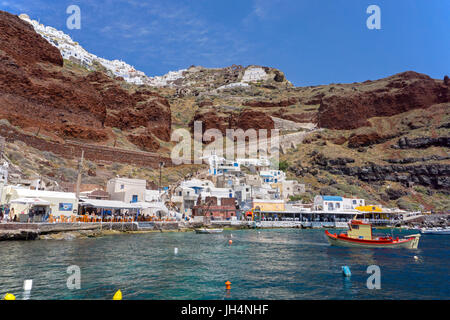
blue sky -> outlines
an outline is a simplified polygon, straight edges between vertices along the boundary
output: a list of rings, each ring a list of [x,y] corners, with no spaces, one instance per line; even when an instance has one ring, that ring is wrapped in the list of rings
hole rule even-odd
[[[189,1],[157,0],[56,1],[52,0],[0,0],[0,9],[16,14],[26,13],[32,18],[68,33],[88,51],[108,59],[121,59],[152,76],[196,65],[207,67],[222,67],[234,64],[248,65],[253,64],[278,68],[284,72],[289,80],[297,86],[301,86],[373,80],[407,70],[421,72],[440,79],[450,72],[450,0],[392,0],[388,1],[340,0],[193,0]],[[81,10],[81,30],[69,30],[66,26],[67,15],[66,8],[72,4],[78,5]],[[366,8],[372,4],[378,5],[381,10],[381,30],[369,30],[366,26],[367,15]]]

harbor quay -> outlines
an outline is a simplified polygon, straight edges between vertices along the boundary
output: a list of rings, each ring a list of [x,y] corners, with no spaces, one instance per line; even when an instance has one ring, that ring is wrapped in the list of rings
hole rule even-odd
[[[178,222],[111,222],[107,223],[99,222],[85,222],[87,223],[78,222],[74,223],[70,222],[55,222],[53,223],[4,223],[0,224],[0,240],[27,240],[50,239],[90,238],[95,237],[122,232],[126,233],[129,232],[155,231],[163,232],[164,231],[182,231],[188,229],[184,226],[180,226]]]
[[[326,228],[327,229],[345,229],[347,224],[340,221],[301,221],[297,218],[283,218],[280,220],[213,220],[206,223],[202,222],[172,221],[127,221],[123,220],[93,222],[31,222],[27,223],[17,222],[0,223],[0,241],[5,240],[69,240],[75,238],[93,238],[108,235],[122,233],[171,232],[191,232],[203,228],[219,228],[231,230],[285,228],[310,229]],[[384,220],[374,224],[375,228],[391,227],[396,223],[395,227],[415,229],[421,226],[435,226],[439,220],[448,221],[450,216],[444,215],[437,217],[433,215],[417,218],[412,225],[401,221],[391,221],[391,224]],[[366,219],[365,221],[372,222],[374,220]]]
[[[9,183],[8,178],[8,162],[2,165],[2,180],[0,184],[0,240],[25,240],[100,236],[113,232],[193,231],[200,228],[204,229],[225,228],[235,229],[258,228],[347,228],[348,223],[358,215],[364,221],[378,227],[412,227],[423,223],[430,212],[409,212],[395,208],[385,208],[378,204],[367,204],[365,199],[331,195],[317,195],[310,204],[296,199],[305,192],[305,185],[287,178],[284,171],[272,168],[269,161],[265,158],[228,160],[213,154],[206,158],[210,168],[165,187],[159,185],[158,189],[149,189],[147,180],[116,177],[107,181],[106,186],[81,184],[81,168],[76,183],[61,185],[56,188],[42,179]]]

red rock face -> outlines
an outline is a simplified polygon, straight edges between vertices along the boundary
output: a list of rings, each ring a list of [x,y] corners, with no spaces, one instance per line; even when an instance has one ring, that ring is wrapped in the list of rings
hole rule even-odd
[[[153,151],[158,149],[159,148],[159,144],[153,136],[149,135],[129,135],[127,138],[128,140],[145,151]]]
[[[359,86],[367,86],[367,89],[361,90],[355,93],[339,94],[328,96],[322,99],[318,115],[318,123],[320,127],[335,129],[353,129],[369,125],[367,119],[373,117],[386,116],[390,116],[405,112],[414,109],[424,109],[436,104],[449,102],[450,98],[450,87],[442,82],[433,79],[425,75],[410,71],[395,75],[389,78],[366,82]]]
[[[256,111],[250,110],[245,110],[236,118],[231,118],[231,127],[245,130],[252,129],[258,130],[260,129],[264,129],[268,130],[268,136],[270,136],[270,130],[274,128],[274,122],[271,117],[264,113]]]
[[[270,136],[270,130],[274,128],[274,122],[270,116],[262,112],[251,110],[245,110],[240,113],[226,113],[218,115],[215,111],[210,111],[203,113],[197,113],[190,125],[193,130],[194,126],[194,121],[201,121],[202,123],[203,132],[209,129],[219,129],[225,137],[226,129],[241,129],[245,131],[249,129],[254,129],[258,131],[260,129],[268,129],[267,136]]]
[[[349,138],[349,142],[348,146],[351,148],[357,148],[362,146],[366,146],[380,142],[385,138],[379,136],[379,134],[375,132],[370,132],[372,133],[363,134],[353,135]]]
[[[3,52],[14,60],[23,65],[31,65],[40,62],[47,62],[59,66],[63,66],[63,60],[58,48],[51,46],[47,41],[43,41],[42,37],[35,32],[32,26],[24,22],[17,16],[1,11],[0,12],[0,47]]]
[[[317,121],[317,112],[303,112],[290,114],[288,113],[287,112],[286,108],[280,108],[280,109],[270,114],[272,115],[279,118],[296,122],[302,123],[311,122],[316,123]]]
[[[13,15],[0,11],[0,118],[8,119],[11,124],[27,129],[38,130],[42,133],[54,134],[64,139],[79,139],[98,142],[109,140],[113,134],[110,127],[116,127],[128,132],[142,126],[146,128],[142,138],[132,138],[139,146],[146,150],[156,150],[158,147],[152,135],[167,142],[170,138],[171,126],[170,106],[167,100],[145,89],[134,93],[121,87],[122,82],[111,78],[100,72],[91,72],[86,75],[75,73],[63,67],[63,60],[59,51],[33,30],[32,26]]]
[[[277,107],[287,107],[285,106],[295,105],[299,101],[296,97],[292,97],[290,98],[285,100],[277,101],[254,101],[244,102],[243,105],[253,107],[262,107],[266,108]]]
[[[194,130],[194,122],[198,121],[202,122],[202,127],[203,133],[209,129],[217,129],[224,134],[226,133],[226,129],[230,128],[229,120],[230,115],[221,115],[223,114],[218,115],[215,111],[210,111],[203,113],[196,113],[190,125],[191,129]]]

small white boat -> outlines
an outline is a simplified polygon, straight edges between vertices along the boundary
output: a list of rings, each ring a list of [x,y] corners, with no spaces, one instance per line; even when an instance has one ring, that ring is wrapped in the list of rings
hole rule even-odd
[[[447,228],[435,227],[433,228],[421,228],[420,231],[423,234],[428,234],[445,235],[450,235],[450,228],[446,227]]]
[[[200,229],[195,229],[195,232],[198,234],[209,234],[222,233],[223,231],[223,229],[219,228],[198,228]]]

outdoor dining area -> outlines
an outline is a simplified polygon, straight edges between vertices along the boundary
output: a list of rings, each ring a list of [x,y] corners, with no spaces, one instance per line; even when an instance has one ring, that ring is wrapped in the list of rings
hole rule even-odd
[[[163,221],[173,221],[174,219],[169,217],[161,218],[153,216],[138,214],[137,218],[136,216],[120,214],[114,215],[105,215],[105,216],[94,214],[85,214],[83,215],[59,216],[52,216],[51,214],[46,222],[53,223],[115,223],[140,222]]]
[[[20,222],[40,222],[44,221],[49,214],[50,210],[50,202],[39,198],[17,198],[19,199],[12,200],[10,204],[13,208],[9,211],[11,214],[10,220]]]
[[[84,199],[79,202],[79,210],[77,215],[53,217],[51,215],[48,222],[64,222],[103,223],[115,223],[157,221],[172,221],[173,219],[159,212],[152,211],[152,206],[147,203],[128,203],[120,201],[91,199]]]

